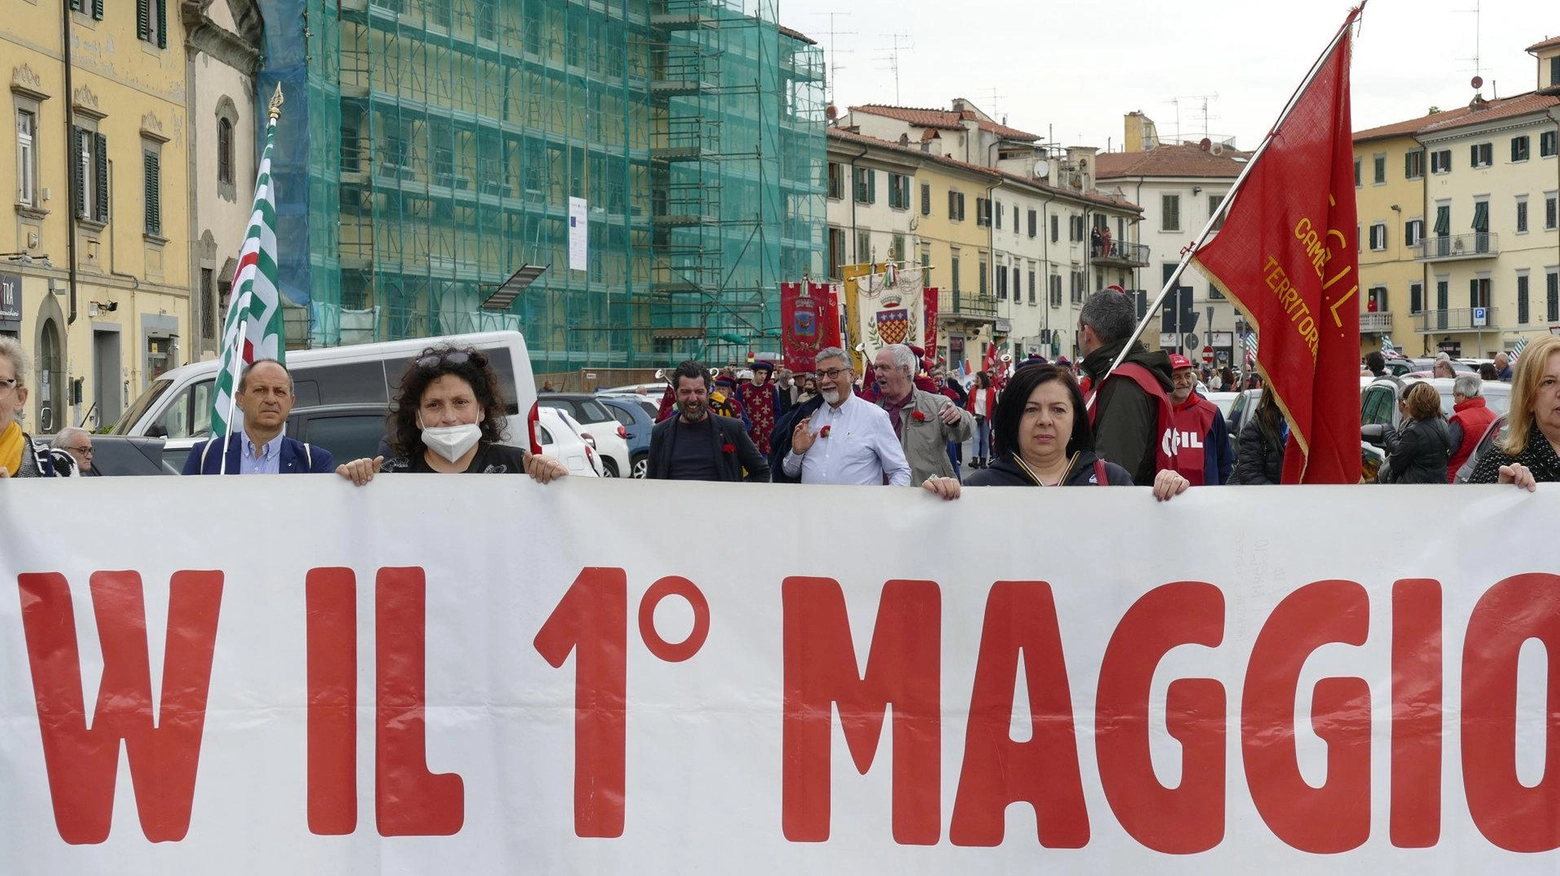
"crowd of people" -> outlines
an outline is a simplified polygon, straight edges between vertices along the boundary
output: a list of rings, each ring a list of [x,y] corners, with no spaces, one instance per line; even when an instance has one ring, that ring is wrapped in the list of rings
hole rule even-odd
[[[1280,483],[1289,430],[1274,393],[1264,393],[1241,429],[1237,456],[1222,411],[1198,392],[1199,370],[1184,357],[1150,350],[1132,339],[1136,305],[1126,296],[1108,289],[1091,296],[1080,312],[1079,335],[1084,356],[1077,366],[1033,357],[1006,373],[979,372],[967,388],[914,347],[884,346],[861,376],[850,353],[836,346],[818,351],[812,371],[798,376],[761,360],[745,371],[712,373],[698,362],[683,362],[672,373],[650,441],[647,475],[650,479],[918,486],[947,500],[957,499],[965,486],[1151,485],[1156,499],[1167,500],[1194,486]],[[291,439],[284,429],[295,399],[291,374],[276,360],[260,360],[245,368],[234,395],[244,429],[194,447],[183,474],[336,473],[362,487],[381,473],[523,473],[544,484],[569,473],[561,461],[506,443],[505,403],[497,373],[482,351],[447,345],[427,348],[408,365],[390,409],[384,443],[376,456],[337,463],[328,450]],[[1532,490],[1537,482],[1560,481],[1560,337],[1548,336],[1528,345],[1516,363],[1495,363],[1512,380],[1510,429],[1496,449],[1480,458],[1469,482],[1515,484]],[[1427,383],[1414,383],[1402,397],[1402,427],[1384,430],[1391,483],[1447,483],[1495,417],[1484,402],[1479,374],[1456,376],[1454,414],[1443,419],[1438,392]],[[0,337],[0,477],[45,477],[92,473],[92,435],[80,429],[63,429],[48,447],[22,429],[29,361],[16,340]],[[962,449],[972,445],[966,474]]]

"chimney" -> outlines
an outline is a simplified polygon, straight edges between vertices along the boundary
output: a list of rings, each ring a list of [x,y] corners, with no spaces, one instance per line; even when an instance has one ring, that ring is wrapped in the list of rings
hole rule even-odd
[[[1097,147],[1085,146],[1067,147],[1066,153],[1068,164],[1074,168],[1074,174],[1073,178],[1085,192],[1092,191],[1094,187],[1095,173],[1095,159],[1098,151]]]

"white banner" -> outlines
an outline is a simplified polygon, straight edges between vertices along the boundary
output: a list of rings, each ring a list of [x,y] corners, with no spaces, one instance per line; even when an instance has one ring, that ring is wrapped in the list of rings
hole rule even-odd
[[[568,235],[569,271],[588,271],[588,227],[587,202],[584,198],[570,197],[568,201],[568,216],[569,226]]]
[[[1560,488],[1430,487],[1199,488],[1161,505],[1143,489],[973,489],[951,504],[918,490],[569,480],[543,487],[522,478],[397,475],[358,490],[332,476],[0,482],[0,694],[0,873],[18,874],[860,873],[864,874],[1033,873],[1553,873],[1560,864],[1560,716],[1560,570],[1553,544]],[[711,521],[750,521],[738,543],[712,537]]]
[[[863,275],[857,279],[857,335],[863,347],[864,367],[870,369],[878,351],[890,344],[911,344],[924,347],[924,300],[920,268],[902,269],[891,265],[887,272]]]

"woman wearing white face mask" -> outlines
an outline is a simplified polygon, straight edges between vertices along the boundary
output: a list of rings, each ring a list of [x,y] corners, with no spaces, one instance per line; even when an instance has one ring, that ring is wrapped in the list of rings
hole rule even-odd
[[[389,419],[392,458],[360,459],[340,466],[337,473],[359,485],[369,482],[377,471],[425,473],[526,473],[542,484],[569,473],[559,460],[499,443],[505,427],[504,404],[498,389],[498,378],[481,350],[443,346],[425,350],[407,369]]]

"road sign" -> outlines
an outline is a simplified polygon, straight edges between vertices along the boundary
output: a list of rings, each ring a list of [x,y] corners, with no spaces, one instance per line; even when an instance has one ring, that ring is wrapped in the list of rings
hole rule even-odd
[[[1474,327],[1483,327],[1487,325],[1488,310],[1484,307],[1476,307],[1472,309],[1472,323]]]
[[[1204,364],[1212,365],[1214,361],[1214,348],[1211,346],[1203,346],[1203,355],[1202,357]]]

